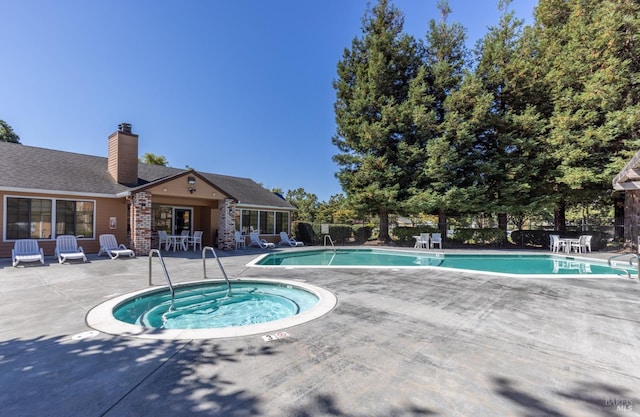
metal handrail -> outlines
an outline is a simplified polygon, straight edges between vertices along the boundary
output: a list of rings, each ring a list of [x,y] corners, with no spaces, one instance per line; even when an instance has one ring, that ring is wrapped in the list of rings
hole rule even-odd
[[[203,269],[203,279],[207,279],[206,268],[206,251],[209,250],[212,252],[217,262],[225,280],[227,285],[227,297],[231,297],[231,284],[223,267],[213,247],[205,246],[202,251]]]
[[[324,240],[323,245],[326,246],[327,246],[326,241],[327,243],[327,237],[330,243],[333,248],[334,252],[334,254],[336,253],[336,249],[333,241],[330,235],[326,234],[328,235],[324,235]]]
[[[620,268],[613,264],[612,265],[612,260],[622,257],[628,256],[630,257],[628,261],[629,265],[633,267],[633,262],[634,258],[637,262],[638,272],[638,278],[640,281],[640,255],[633,253],[628,253],[626,254],[621,254],[615,255],[609,258],[607,262],[609,266],[613,269],[624,271],[627,275],[627,277],[631,279],[631,275],[627,269]]]
[[[171,305],[169,311],[174,310],[175,296],[175,291],[162,256],[158,249],[152,249],[149,253],[149,286],[153,286],[152,279],[152,263],[153,253],[157,254],[163,268],[165,276],[167,280],[171,295]]]

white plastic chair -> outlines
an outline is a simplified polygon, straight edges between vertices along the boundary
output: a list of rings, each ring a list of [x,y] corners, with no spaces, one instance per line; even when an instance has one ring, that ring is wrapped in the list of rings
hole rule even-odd
[[[588,236],[590,239],[590,236],[586,235],[581,235],[577,241],[575,241],[571,242],[571,245],[570,250],[575,250],[575,252],[580,253],[586,252],[587,246],[586,242]],[[589,243],[589,249],[590,247],[590,241]]]
[[[196,251],[196,247],[199,246],[199,249],[202,250],[202,239],[203,231],[195,231],[192,237],[187,238],[187,246],[192,246],[194,251],[195,249]]]
[[[245,238],[240,231],[236,231],[235,234],[235,248],[238,249],[239,247],[246,248],[246,245]]]
[[[553,235],[549,235],[550,240],[550,244],[549,247],[552,252],[557,252],[564,251],[565,247],[564,249],[565,244],[560,238],[560,236],[556,234],[551,234]]]
[[[280,236],[281,242],[280,240],[280,245],[288,245],[294,247],[300,246],[304,246],[304,243],[296,240],[293,238],[289,238],[288,234],[286,232],[282,231],[281,233],[280,231]]]
[[[442,248],[442,237],[441,233],[433,233],[431,236],[430,247],[433,248],[437,244],[441,250]]]
[[[122,255],[125,256],[134,257],[135,255],[134,251],[128,248],[123,244],[118,244],[114,234],[104,234],[99,236],[100,245],[99,256],[106,254],[112,259],[115,259]]]
[[[21,239],[15,241],[12,251],[12,264],[14,268],[21,262],[31,262],[40,261],[41,264],[44,264],[44,256],[43,249],[39,247],[37,240],[33,239]]]
[[[430,233],[420,233],[420,237],[419,238],[416,242],[416,247],[428,249],[430,246]]]
[[[84,263],[88,261],[85,255],[82,247],[78,245],[76,237],[72,235],[61,235],[56,238],[56,243],[55,254],[61,264],[65,262],[68,259],[82,259]]]
[[[158,231],[158,235],[159,241],[158,248],[161,249],[163,244],[165,245],[165,250],[168,250],[171,244],[171,242],[166,231],[160,230]]]

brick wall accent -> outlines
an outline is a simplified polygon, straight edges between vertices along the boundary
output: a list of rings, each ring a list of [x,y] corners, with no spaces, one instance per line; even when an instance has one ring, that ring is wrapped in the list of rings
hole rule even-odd
[[[235,240],[235,213],[236,207],[234,199],[226,199],[219,209],[219,223],[218,240],[217,245],[219,249],[226,250],[231,250],[235,249],[234,238]]]
[[[152,197],[150,193],[144,192],[140,192],[132,195],[131,200],[130,220],[131,228],[131,238],[133,249],[137,255],[148,255],[151,249],[152,236],[151,223],[151,217],[152,213],[151,208]]]

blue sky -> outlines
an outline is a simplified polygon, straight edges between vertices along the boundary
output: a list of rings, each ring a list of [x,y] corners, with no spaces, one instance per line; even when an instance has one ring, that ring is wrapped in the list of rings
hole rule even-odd
[[[295,189],[301,187],[324,201],[341,191],[332,157],[337,151],[330,141],[335,132],[333,79],[344,48],[349,48],[354,37],[361,37],[361,22],[368,0],[337,0],[307,1],[297,0],[249,1],[192,0],[188,1],[148,0],[112,0],[99,2],[82,0],[0,0],[2,15],[0,38],[2,65],[0,71],[0,118],[12,126],[23,144],[106,157],[108,137],[122,121],[132,124],[133,132],[139,135],[140,156],[147,152],[166,157],[171,167],[184,168],[188,166],[200,171],[251,178],[268,188]],[[460,22],[467,30],[470,47],[500,20],[496,0],[450,0],[451,21]],[[438,19],[437,0],[396,0],[392,1],[405,15],[405,32],[423,39],[430,19]],[[537,0],[514,0],[510,8],[530,24]]]

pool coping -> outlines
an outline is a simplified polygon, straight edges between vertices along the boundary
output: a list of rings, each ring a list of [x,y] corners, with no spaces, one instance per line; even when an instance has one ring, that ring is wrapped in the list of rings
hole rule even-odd
[[[516,274],[501,272],[476,270],[459,268],[454,268],[431,265],[394,266],[382,265],[354,265],[350,266],[342,265],[257,265],[261,260],[273,254],[269,252],[258,256],[244,266],[255,268],[278,269],[276,268],[289,269],[386,269],[397,271],[421,269],[432,270],[438,270],[515,278],[559,279],[566,278],[613,278],[634,279],[633,275],[624,276],[617,274]],[[603,266],[609,266],[607,261],[593,258],[562,254],[554,252],[546,253],[535,253],[514,251],[509,253],[499,252],[481,254],[483,255],[525,256],[556,257],[563,260],[575,260],[592,264],[599,264]],[[439,256],[454,255],[459,254],[443,251],[422,251],[405,248],[367,248],[335,247],[336,250],[371,251],[408,253]],[[310,248],[300,249],[291,253],[330,251],[334,248],[322,247],[324,248]]]
[[[230,281],[246,283],[266,283],[290,285],[308,291],[318,297],[318,302],[310,309],[290,317],[252,325],[207,329],[165,329],[149,328],[128,323],[118,320],[113,315],[114,309],[127,300],[168,287],[164,286],[157,286],[136,291],[121,295],[108,300],[92,308],[85,317],[86,324],[91,328],[108,334],[129,337],[160,340],[220,339],[254,335],[278,331],[303,324],[321,317],[333,310],[337,304],[337,297],[330,291],[320,287],[303,282],[293,280],[258,278],[239,278]],[[197,284],[203,284],[202,280],[181,283],[173,286],[177,288]],[[214,284],[225,284],[226,280],[214,279],[209,279],[205,281]]]

